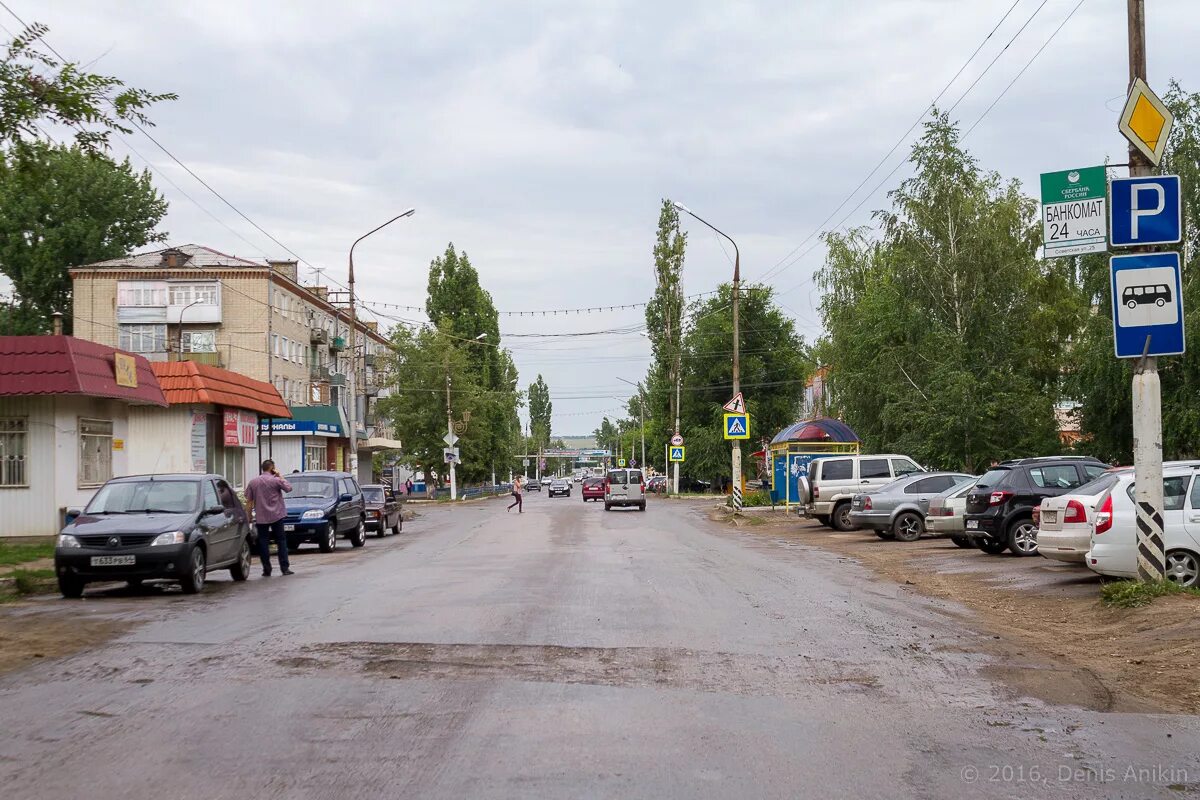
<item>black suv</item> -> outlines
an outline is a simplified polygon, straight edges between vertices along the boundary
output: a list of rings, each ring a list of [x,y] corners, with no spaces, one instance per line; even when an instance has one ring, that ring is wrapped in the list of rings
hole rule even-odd
[[[1020,459],[1002,462],[985,473],[967,495],[965,513],[965,532],[983,552],[995,555],[1008,550],[1019,557],[1037,555],[1037,528],[1032,519],[1032,511],[1043,499],[1067,493],[1107,471],[1110,466],[1092,457],[1058,456]]]
[[[330,552],[337,547],[337,536],[345,536],[353,547],[362,547],[366,540],[366,514],[364,496],[356,480],[349,473],[329,471],[310,471],[284,476],[292,487],[292,491],[285,494],[286,515],[283,521],[289,549],[295,550],[304,542],[316,542],[322,552]]]

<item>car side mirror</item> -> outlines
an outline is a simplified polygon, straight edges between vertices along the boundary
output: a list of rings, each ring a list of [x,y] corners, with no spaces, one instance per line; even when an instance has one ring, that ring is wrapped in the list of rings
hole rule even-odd
[[[351,502],[354,496],[349,493],[345,493],[340,496],[339,501],[344,503],[347,502]]]
[[[208,515],[226,514],[226,510],[223,506],[217,505],[206,509],[205,513]]]

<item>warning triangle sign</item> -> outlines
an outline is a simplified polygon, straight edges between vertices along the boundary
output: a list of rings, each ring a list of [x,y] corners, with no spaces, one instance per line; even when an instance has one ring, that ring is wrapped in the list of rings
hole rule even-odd
[[[745,404],[743,394],[739,391],[732,399],[723,406],[723,410],[733,413],[745,413]]]

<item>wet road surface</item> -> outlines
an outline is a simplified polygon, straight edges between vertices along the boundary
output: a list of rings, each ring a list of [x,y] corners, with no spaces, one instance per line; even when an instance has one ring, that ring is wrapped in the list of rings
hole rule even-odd
[[[767,548],[707,521],[690,505],[653,501],[645,514],[581,503],[576,491],[571,498],[532,497],[524,514],[506,513],[500,501],[428,509],[398,537],[369,540],[365,549],[294,557],[295,575],[233,584],[219,574],[198,599],[149,591],[89,593],[78,611],[146,621],[112,644],[0,678],[0,796],[7,798],[174,798],[881,797],[1182,797],[1200,788],[1200,717],[1102,713],[1026,699],[987,677],[997,667],[965,612],[949,604],[917,598],[841,557],[802,546]]]

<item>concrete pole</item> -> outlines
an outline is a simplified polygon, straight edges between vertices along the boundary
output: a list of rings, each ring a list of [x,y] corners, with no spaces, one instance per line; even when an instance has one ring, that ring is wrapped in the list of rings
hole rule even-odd
[[[448,430],[447,441],[452,441],[454,438],[454,428],[452,416],[451,401],[451,380],[449,372],[449,357],[447,354],[446,365],[446,403]],[[456,467],[455,461],[451,460],[449,466],[450,487],[452,500],[457,500]]]
[[[1163,539],[1163,497],[1161,389],[1156,357],[1143,357],[1135,368],[1132,384],[1132,395],[1138,576],[1141,581],[1165,580],[1165,557]],[[1144,0],[1127,0],[1129,77],[1130,88],[1136,78],[1146,81],[1146,64]],[[1137,148],[1131,145],[1129,149],[1130,177],[1150,175],[1153,167]]]
[[[676,435],[680,435],[680,404],[681,382],[681,342],[676,347],[677,356],[675,374],[676,372],[676,390],[675,419],[674,430]],[[679,494],[680,467],[679,462],[674,462],[673,467],[673,483],[672,494],[677,495]]]

